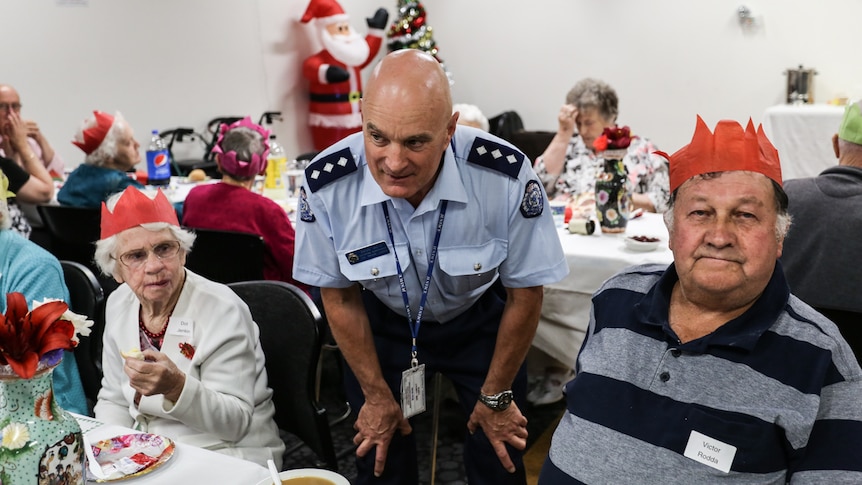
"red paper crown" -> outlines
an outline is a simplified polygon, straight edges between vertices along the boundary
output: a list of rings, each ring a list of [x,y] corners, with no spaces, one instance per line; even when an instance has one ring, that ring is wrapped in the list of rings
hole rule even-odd
[[[164,222],[172,225],[179,226],[176,211],[160,188],[153,200],[137,188],[130,186],[125,189],[114,207],[113,213],[108,210],[106,204],[102,202],[101,217],[101,231],[100,238],[105,239],[125,230],[142,224],[156,222]]]
[[[105,138],[114,122],[114,116],[100,111],[93,111],[95,118],[88,121],[88,125],[80,131],[72,142],[88,155],[97,149]]]
[[[762,126],[758,126],[756,131],[750,118],[744,132],[739,122],[728,120],[720,120],[716,126],[713,134],[698,114],[695,132],[690,143],[670,156],[663,152],[654,152],[669,160],[670,182],[670,190],[673,191],[686,181],[697,175],[714,172],[737,171],[750,171],[760,173],[782,185],[781,169],[778,153],[763,131]]]

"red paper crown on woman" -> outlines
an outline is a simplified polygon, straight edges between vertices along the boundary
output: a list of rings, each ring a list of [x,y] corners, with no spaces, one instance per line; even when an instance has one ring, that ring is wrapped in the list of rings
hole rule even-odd
[[[222,167],[228,174],[243,177],[252,177],[260,173],[266,168],[269,149],[268,139],[270,132],[251,121],[250,116],[229,125],[225,124],[221,124],[218,139],[211,152],[222,155],[219,160]],[[226,133],[231,130],[239,127],[243,127],[251,129],[257,132],[262,136],[264,147],[263,153],[259,154],[252,154],[251,161],[247,161],[239,160],[235,151],[224,152],[221,146]]]
[[[88,155],[95,151],[101,145],[114,122],[115,117],[107,113],[99,111],[93,111],[94,118],[85,120],[85,124],[77,134],[72,143],[77,146]]]
[[[696,128],[691,142],[670,156],[663,152],[657,151],[655,153],[669,160],[670,181],[670,190],[673,191],[692,177],[706,173],[732,171],[751,171],[765,175],[782,186],[781,168],[778,153],[763,131],[761,124],[756,130],[750,118],[744,131],[738,122],[730,120],[722,120],[717,123],[712,133],[698,114]]]
[[[100,239],[106,239],[123,231],[146,223],[163,222],[173,225],[179,226],[177,215],[175,210],[163,192],[159,189],[154,199],[151,199],[137,188],[130,186],[125,189],[114,207],[113,212],[109,211],[104,201],[101,207],[101,230]]]

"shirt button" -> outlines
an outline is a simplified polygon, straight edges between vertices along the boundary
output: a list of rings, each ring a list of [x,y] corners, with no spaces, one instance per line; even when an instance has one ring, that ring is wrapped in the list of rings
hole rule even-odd
[[[418,256],[422,256],[423,253],[421,249],[419,249],[416,251],[416,255]]]
[[[672,349],[671,351],[671,355],[676,358],[680,357],[682,353],[682,351],[678,349]]]
[[[377,276],[379,273],[379,269],[377,268],[372,268],[371,271],[371,275],[373,276]]]
[[[481,263],[475,263],[474,266],[474,270],[477,271],[481,270],[482,266]]]
[[[669,372],[665,372],[662,372],[659,377],[662,382],[666,382],[669,381],[670,377],[670,376]]]

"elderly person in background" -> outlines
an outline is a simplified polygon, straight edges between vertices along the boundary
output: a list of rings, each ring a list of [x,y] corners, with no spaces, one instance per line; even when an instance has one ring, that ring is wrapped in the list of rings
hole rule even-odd
[[[64,162],[58,153],[53,149],[35,121],[20,119],[20,113],[22,106],[18,92],[15,88],[7,84],[0,84],[0,155],[13,159],[23,167],[33,153],[38,161],[44,166],[49,173],[54,172],[57,176],[62,177],[65,169]],[[9,142],[11,137],[18,132],[23,132],[30,150],[25,150],[20,146],[16,146]]]
[[[40,301],[45,298],[58,299],[69,302],[69,295],[65,284],[63,271],[58,259],[36,244],[22,237],[14,231],[10,230],[11,219],[6,206],[8,181],[4,173],[0,170],[0,313],[5,313],[6,300],[5,295],[12,292],[21,292],[31,308],[34,300]],[[69,411],[84,415],[88,414],[88,407],[78,371],[74,355],[67,351],[59,365],[55,369],[53,375],[53,386],[55,395],[61,407]]]
[[[53,198],[54,192],[53,180],[29,142],[23,122],[14,110],[7,109],[8,116],[3,119],[3,132],[5,136],[1,144],[12,148],[5,153],[14,153],[18,160],[0,156],[0,168],[8,177],[11,190],[15,195],[4,201],[8,201],[9,222],[14,230],[26,238],[30,236],[31,226],[19,207],[17,202],[36,204],[49,202]]]
[[[81,149],[86,155],[83,164],[79,165],[69,176],[57,194],[58,202],[62,205],[97,208],[112,194],[123,191],[127,187],[144,188],[141,184],[127,173],[141,160],[138,141],[134,137],[134,132],[118,111],[114,116],[95,110],[92,117],[85,120],[72,143]]]
[[[469,126],[488,132],[490,127],[488,119],[476,105],[459,103],[453,105],[453,113],[459,113],[458,124]]]
[[[101,238],[97,243],[95,260],[104,273],[111,275],[122,285],[108,297],[102,362],[104,375],[94,414],[100,420],[163,435],[179,441],[252,461],[264,466],[270,458],[280,467],[284,446],[273,418],[274,409],[257,328],[246,305],[229,287],[202,278],[183,267],[195,235],[179,227],[175,210],[160,190],[153,199],[132,186],[114,196],[102,207]]]
[[[183,208],[183,225],[187,227],[244,232],[260,235],[265,241],[264,279],[285,281],[308,291],[308,286],[294,280],[292,276],[294,256],[295,231],[284,209],[273,201],[251,190],[256,175],[263,174],[266,170],[269,147],[267,140],[270,133],[247,117],[230,125],[222,125],[218,139],[213,150],[218,169],[224,175],[219,183],[198,186],[192,189],[185,200]]]
[[[551,198],[574,199],[575,205],[590,208],[594,208],[594,195],[596,175],[603,170],[604,160],[596,153],[593,144],[602,134],[604,129],[616,126],[618,111],[618,98],[614,89],[600,80],[586,78],[576,83],[566,96],[566,103],[561,107],[558,117],[558,131],[542,155],[536,158],[535,167]],[[634,208],[652,212],[662,212],[666,209],[669,192],[667,162],[660,157],[651,154],[657,149],[650,141],[641,136],[633,139],[623,160],[633,187],[632,201]]]
[[[778,154],[761,129],[756,131],[750,120],[745,130],[735,121],[718,121],[714,135],[699,117],[692,142],[670,157],[671,207],[664,214],[675,262],[669,266],[645,265],[625,270],[607,281],[594,296],[589,332],[577,360],[577,376],[566,386],[567,410],[554,433],[548,459],[538,480],[541,485],[596,483],[720,483],[753,484],[818,483],[862,484],[862,406],[862,371],[835,325],[790,293],[779,259],[790,220]]]

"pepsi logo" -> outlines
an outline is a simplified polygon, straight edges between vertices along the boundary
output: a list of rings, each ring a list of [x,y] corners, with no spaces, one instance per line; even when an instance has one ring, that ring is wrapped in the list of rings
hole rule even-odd
[[[168,158],[167,154],[163,153],[159,153],[161,154],[156,155],[154,159],[154,166],[159,167],[166,165],[168,162]]]

